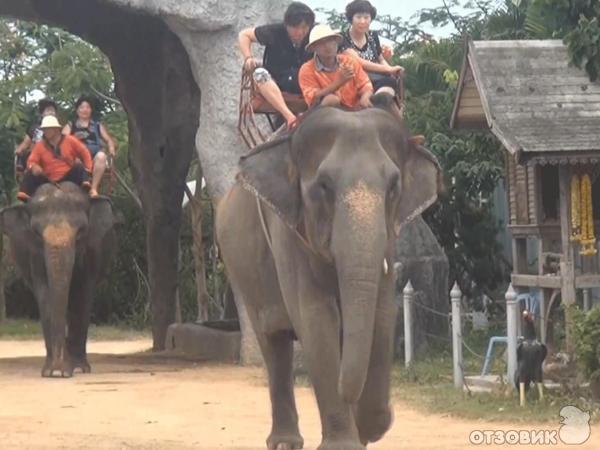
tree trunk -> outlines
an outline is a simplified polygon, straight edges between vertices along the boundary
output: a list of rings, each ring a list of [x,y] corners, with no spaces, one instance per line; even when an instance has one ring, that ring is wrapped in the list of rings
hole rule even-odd
[[[0,232],[0,325],[6,320],[6,304],[4,280],[4,266],[5,268],[4,259],[4,236]]]
[[[194,195],[190,201],[193,245],[192,250],[194,259],[196,294],[198,309],[197,321],[201,322],[209,320],[209,303],[210,299],[207,288],[205,263],[202,236],[202,221],[203,217],[202,198],[202,183],[203,173],[199,163],[197,167],[196,183],[196,187]]]
[[[176,289],[175,298],[175,323],[183,323],[182,313],[181,306],[180,295],[179,284]],[[178,279],[181,273],[182,261],[181,245],[181,241],[179,238],[178,249],[178,256],[177,267]]]

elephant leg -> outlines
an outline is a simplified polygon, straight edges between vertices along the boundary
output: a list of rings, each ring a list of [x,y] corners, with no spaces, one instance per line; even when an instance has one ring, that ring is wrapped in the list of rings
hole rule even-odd
[[[375,442],[381,438],[390,427],[393,419],[393,411],[389,402],[390,382],[390,374],[393,361],[394,340],[397,310],[393,297],[393,283],[382,279],[378,304],[376,311],[373,344],[366,381],[356,409],[356,420],[361,442],[365,445],[370,442]]]
[[[52,377],[52,339],[50,317],[50,313],[48,310],[47,290],[39,287],[34,289],[34,293],[37,302],[44,339],[46,351],[46,359],[42,368],[42,372],[41,373],[42,377]],[[41,285],[41,282],[36,283]]]
[[[290,450],[303,448],[303,439],[299,432],[298,419],[294,395],[293,360],[293,342],[290,332],[277,332],[271,335],[259,334],[258,339],[268,372],[270,397],[272,405],[272,429],[267,441],[267,449],[272,450]]]
[[[222,244],[223,253],[232,289],[237,298],[243,298],[247,315],[254,332],[267,369],[272,410],[272,428],[267,440],[268,450],[285,450],[302,449],[303,439],[298,428],[298,414],[296,408],[293,389],[293,342],[291,332],[291,325],[284,305],[273,262],[268,258],[255,258],[264,262],[257,268],[255,264],[250,268],[244,265],[239,258],[228,259],[234,252]],[[251,256],[246,257],[251,261]]]
[[[340,316],[334,298],[317,295],[311,296],[307,302],[303,296],[300,312],[301,317],[300,332],[304,358],[315,392],[319,409],[322,426],[322,441],[317,450],[364,450],[365,448],[360,442],[351,405],[345,402],[338,393],[338,384],[341,354],[340,347]]]
[[[70,294],[68,312],[68,325],[67,348],[72,370],[79,368],[84,373],[91,373],[91,367],[87,360],[87,354],[86,350],[87,336],[91,313],[91,307],[92,303],[91,298],[93,291],[93,284],[84,274],[74,274],[73,282]]]

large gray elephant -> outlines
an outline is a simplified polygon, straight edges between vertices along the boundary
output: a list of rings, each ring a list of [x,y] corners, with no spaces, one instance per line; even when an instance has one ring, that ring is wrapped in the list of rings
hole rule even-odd
[[[331,108],[320,108],[309,114],[292,135],[266,144],[241,160],[238,182],[218,205],[217,231],[223,257],[235,294],[243,298],[267,367],[272,405],[272,431],[266,442],[268,449],[285,450],[303,448],[293,391],[292,361],[294,336],[300,340],[306,367],[315,390],[322,424],[322,442],[318,450],[356,450],[381,438],[390,426],[393,415],[389,402],[389,396],[396,310],[394,299],[394,242],[402,226],[436,200],[441,184],[440,169],[434,157],[409,136],[390,97],[381,94],[372,98],[376,108],[355,112]]]
[[[115,248],[114,218],[110,201],[103,197],[91,199],[81,188],[70,182],[64,182],[59,185],[47,184],[41,186],[27,204],[10,207],[0,211],[0,230],[7,234],[15,263],[22,276],[35,295],[39,308],[47,355],[42,371],[44,377],[53,376],[57,370],[59,376],[70,377],[76,367],[87,373],[92,369],[87,361],[86,344],[94,288],[106,271]]]

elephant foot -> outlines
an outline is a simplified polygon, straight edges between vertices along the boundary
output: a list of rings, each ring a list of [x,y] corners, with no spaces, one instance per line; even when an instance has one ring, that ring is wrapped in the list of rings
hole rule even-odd
[[[317,449],[318,450],[366,450],[366,446],[363,445],[359,442],[353,439],[325,439]]]
[[[359,433],[360,441],[365,445],[370,442],[375,442],[381,439],[383,436],[390,428],[394,418],[393,409],[390,407],[384,411],[360,414],[357,420],[357,426]]]
[[[46,378],[55,377],[69,378],[73,376],[73,366],[69,363],[64,361],[58,360],[52,361],[46,360],[41,372],[41,376]]]
[[[87,374],[91,373],[91,367],[89,363],[88,362],[86,357],[82,357],[84,358],[78,358],[72,359],[71,364],[74,372],[75,370],[76,369],[80,369],[82,373]]]
[[[297,432],[272,432],[267,441],[267,446],[268,450],[294,450],[303,448],[304,441],[301,435]]]

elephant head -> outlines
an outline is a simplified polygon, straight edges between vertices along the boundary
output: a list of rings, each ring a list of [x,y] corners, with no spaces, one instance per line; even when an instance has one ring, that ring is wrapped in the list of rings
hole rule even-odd
[[[341,397],[350,403],[357,402],[366,380],[375,326],[375,313],[381,290],[381,277],[392,271],[394,241],[404,224],[419,214],[435,201],[441,188],[441,171],[435,157],[411,136],[395,111],[391,96],[381,94],[372,98],[376,108],[353,113],[333,108],[320,108],[309,114],[293,135],[266,144],[242,159],[239,178],[243,186],[250,190],[275,211],[286,225],[296,232],[318,257],[334,266],[338,284],[340,308],[343,326],[339,389]]]
[[[113,227],[113,216],[110,201],[104,198],[89,199],[88,195],[72,183],[66,182],[59,185],[46,184],[40,187],[27,204],[10,207],[0,211],[0,230],[8,236],[16,266],[35,295],[39,306],[47,352],[47,361],[42,372],[42,376],[52,376],[54,370],[59,370],[63,375],[71,375],[65,370],[66,354],[65,341],[67,330],[67,311],[73,273],[75,264],[86,264],[86,253],[100,244],[105,236]]]

